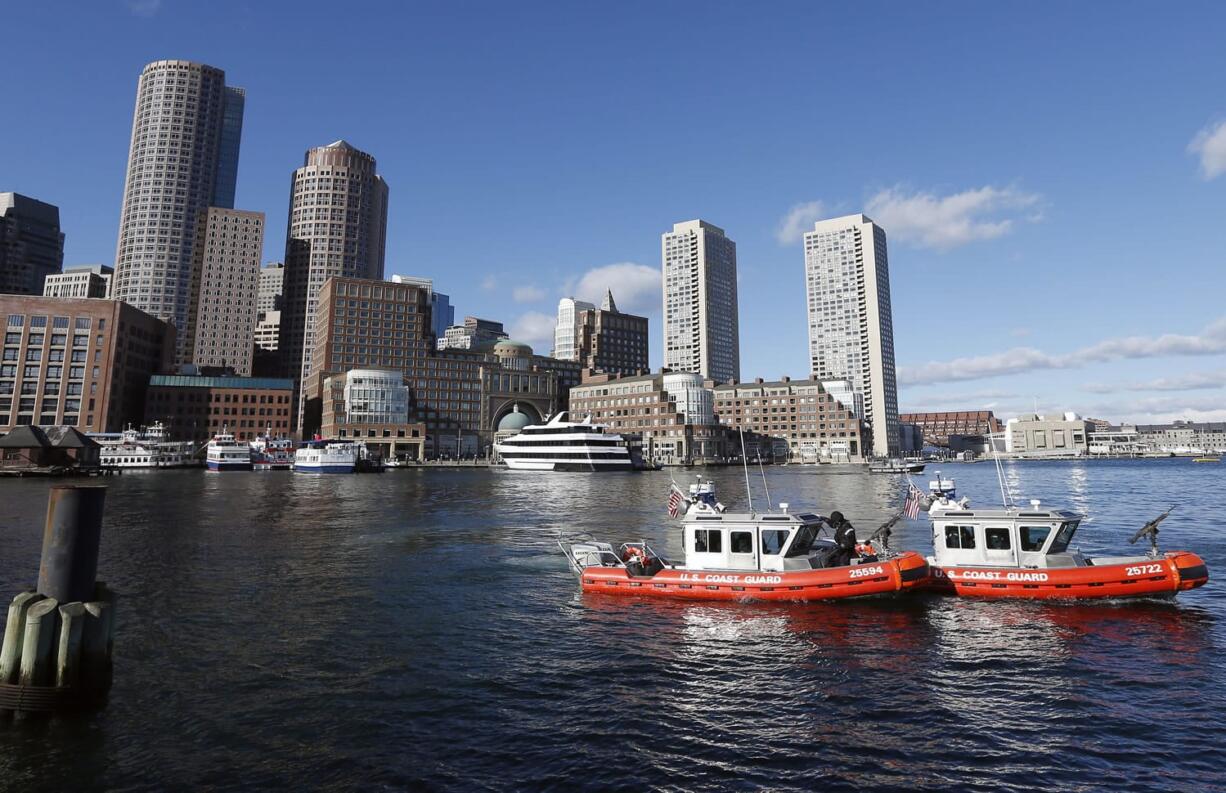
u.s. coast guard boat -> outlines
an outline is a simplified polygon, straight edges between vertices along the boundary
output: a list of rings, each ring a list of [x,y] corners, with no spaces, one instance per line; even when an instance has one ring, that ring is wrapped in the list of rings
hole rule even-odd
[[[790,513],[782,503],[779,512],[730,513],[716,500],[713,482],[692,484],[686,496],[675,486],[670,498],[670,515],[685,511],[682,520],[685,564],[676,564],[660,556],[645,541],[624,543],[619,549],[591,538],[559,542],[584,591],[623,595],[716,600],[770,600],[811,601],[890,594],[920,586],[928,579],[928,563],[916,552],[893,553],[888,549],[888,534],[897,518],[881,528],[849,563],[842,560],[834,541],[821,536],[825,518],[812,512]]]
[[[1040,501],[1032,500],[1027,507],[971,508],[967,499],[955,500],[937,495],[928,510],[932,524],[934,553],[929,559],[932,574],[929,586],[935,590],[970,597],[1050,599],[1091,599],[1169,596],[1204,585],[1208,580],[1207,566],[1200,556],[1187,551],[1159,552],[1157,542],[1158,524],[1170,514],[1170,510],[1145,525],[1131,537],[1130,543],[1147,536],[1152,547],[1147,555],[1111,557],[1088,557],[1069,545],[1085,516],[1069,511],[1043,508]]]

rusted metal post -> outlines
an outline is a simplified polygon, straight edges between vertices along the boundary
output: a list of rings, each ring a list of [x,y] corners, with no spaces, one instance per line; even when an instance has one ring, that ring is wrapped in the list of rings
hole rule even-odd
[[[26,686],[38,686],[47,685],[53,681],[52,666],[52,650],[56,633],[58,610],[58,603],[55,599],[47,598],[34,603],[27,611],[23,646],[20,665],[19,684]]]
[[[56,486],[50,490],[38,581],[37,592],[63,603],[87,601],[92,597],[96,575],[106,488],[93,486]]]
[[[83,626],[85,621],[86,609],[83,603],[76,602],[59,607],[60,627],[56,657],[56,665],[55,686],[65,687],[75,685],[80,675],[80,670]]]
[[[0,683],[15,683],[19,669],[25,630],[26,615],[30,606],[43,599],[43,595],[33,592],[24,592],[17,595],[9,606],[2,648],[0,648]]]

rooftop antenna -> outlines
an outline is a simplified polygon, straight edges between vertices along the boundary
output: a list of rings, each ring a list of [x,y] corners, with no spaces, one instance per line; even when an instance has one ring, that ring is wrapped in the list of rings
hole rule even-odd
[[[750,511],[752,514],[753,510],[752,495],[750,488],[750,484],[747,464],[747,460],[743,429],[743,425],[739,425],[740,440],[742,451],[742,458],[745,481]]]

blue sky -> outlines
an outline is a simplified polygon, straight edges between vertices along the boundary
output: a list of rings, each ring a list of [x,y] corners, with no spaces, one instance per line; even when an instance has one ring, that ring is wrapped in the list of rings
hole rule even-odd
[[[1213,3],[590,3],[186,2],[182,0],[46,1],[5,6],[7,80],[0,126],[0,186],[60,205],[68,264],[113,261],[136,80],[144,63],[161,58],[193,59],[226,69],[228,82],[248,89],[236,205],[268,213],[265,260],[282,258],[290,176],[308,147],[343,138],[374,155],[391,188],[387,271],[432,276],[463,313],[497,318],[542,352],[557,298],[572,291],[591,299],[611,285],[621,307],[652,316],[652,365],[660,365],[659,235],[677,221],[700,217],[724,228],[738,244],[743,377],[807,374],[802,252],[796,230],[819,216],[867,211],[888,234],[902,409],[1072,410],[1118,420],[1226,419],[1226,68],[1226,6]]]

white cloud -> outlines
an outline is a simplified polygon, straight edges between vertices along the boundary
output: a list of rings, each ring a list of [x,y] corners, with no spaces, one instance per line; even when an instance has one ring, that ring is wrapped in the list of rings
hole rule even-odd
[[[1185,396],[1160,396],[1131,401],[1111,401],[1089,406],[1083,414],[1108,418],[1114,422],[1141,423],[1168,423],[1178,420],[1199,421],[1226,421],[1226,408],[1218,398],[1192,398]]]
[[[545,297],[545,292],[541,289],[535,286],[529,285],[514,287],[512,294],[513,300],[518,303],[528,303],[540,301]]]
[[[161,10],[162,0],[126,0],[126,5],[131,13],[135,16],[144,17],[151,17],[157,14]]]
[[[527,312],[516,319],[512,324],[509,331],[509,335],[511,339],[529,344],[537,355],[548,355],[552,349],[555,324],[555,316],[539,312]]]
[[[1010,330],[1010,335],[1019,338],[1023,338],[1031,335],[1032,331],[1029,327],[1017,327]]]
[[[1040,370],[1077,368],[1088,364],[1117,360],[1171,356],[1226,354],[1226,315],[1212,323],[1196,335],[1165,334],[1157,337],[1134,336],[1108,340],[1065,354],[1049,354],[1033,348],[1016,348],[996,354],[960,358],[945,362],[931,362],[919,366],[899,368],[898,383],[912,385],[971,380]]]
[[[871,197],[866,204],[866,212],[884,229],[891,239],[906,241],[921,247],[946,250],[975,241],[995,238],[1009,233],[1019,219],[1033,221],[1040,219],[1040,196],[1010,188],[986,186],[945,196],[938,196],[929,192],[908,193],[900,187],[883,190]]]
[[[659,269],[631,262],[622,262],[592,268],[565,285],[566,294],[599,306],[607,290],[611,290],[618,309],[623,312],[642,315],[653,315],[662,309],[662,277]]]
[[[1189,144],[1187,148],[1188,152],[1199,155],[1201,173],[1204,180],[1212,179],[1226,172],[1226,120],[1207,127],[1199,132]]]
[[[498,286],[497,279],[492,275],[488,275],[481,281],[481,288],[486,291],[494,291]]]
[[[1220,389],[1226,387],[1226,370],[1193,373],[1172,377],[1164,377],[1146,381],[1122,383],[1092,383],[1083,386],[1083,390],[1091,393],[1108,394],[1126,391],[1175,391]]]
[[[813,201],[794,205],[780,222],[776,232],[776,238],[781,245],[788,245],[801,241],[806,232],[812,230],[814,224],[823,218],[825,211],[821,201]]]

